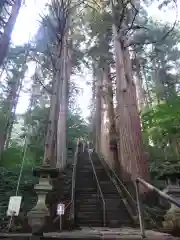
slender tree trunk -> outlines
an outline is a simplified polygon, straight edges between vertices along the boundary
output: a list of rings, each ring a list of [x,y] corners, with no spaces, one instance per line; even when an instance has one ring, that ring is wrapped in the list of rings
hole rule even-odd
[[[98,141],[99,149],[98,148],[99,153],[102,153],[105,160],[109,165],[113,166],[113,161],[109,147],[109,123],[108,114],[107,95],[107,85],[105,81],[104,75],[105,75],[103,70],[101,70],[102,72],[102,77],[101,90],[99,96],[96,97],[99,97],[99,102],[97,98],[97,106],[98,108],[98,103],[101,104],[100,108],[99,113],[96,114],[100,114],[99,124],[101,124],[100,128],[100,132],[98,131],[100,135],[99,134],[100,141]],[[95,137],[98,137],[98,133],[97,136]],[[98,109],[97,110],[98,112]]]
[[[145,104],[144,88],[143,87],[143,77],[141,72],[141,68],[139,60],[136,55],[135,59],[136,69],[136,78],[135,82],[136,86],[137,95],[139,110],[141,111],[143,108]]]
[[[92,114],[91,112],[92,118],[92,124],[91,133],[94,145],[95,147],[96,145],[96,133],[95,135],[96,129],[96,78],[95,67],[93,67],[93,75],[92,90]]]
[[[12,6],[11,14],[8,20],[8,21],[5,26],[4,31],[1,37],[0,38],[0,66],[2,65],[5,58],[7,54],[9,45],[11,39],[11,35],[20,9],[22,2],[22,0],[15,0],[13,5]]]
[[[101,105],[102,107],[101,96],[102,80],[102,72],[101,70],[97,70],[96,73],[96,93],[95,116],[95,149],[97,153],[100,153],[101,143],[101,120],[102,122],[101,115]]]
[[[142,66],[142,74],[144,77],[145,83],[146,95],[145,100],[146,98],[146,106],[153,104],[152,103],[151,92],[150,94],[149,85],[147,79],[146,70],[145,72],[145,68],[146,67]]]
[[[22,79],[21,73],[18,77],[18,79],[12,79],[12,82],[10,87],[9,94],[6,99],[4,107],[4,111],[3,111],[5,116],[4,121],[4,125],[1,129],[0,140],[0,156],[2,157],[3,152],[5,148],[7,148],[10,141],[13,125],[15,118],[15,114],[18,101],[20,92],[21,91],[23,78]]]
[[[155,84],[155,89],[157,100],[157,104],[159,104],[161,100],[165,97],[166,99],[165,92],[165,91],[163,83],[161,81],[159,73],[159,69],[161,68],[160,64],[157,60],[157,59],[154,58],[153,61],[153,66],[154,70],[153,75],[153,80]]]
[[[11,111],[11,117],[10,115],[9,125],[6,136],[5,149],[8,148],[12,133],[13,125],[15,120],[16,110],[19,99],[20,93],[22,89],[23,79],[24,79],[21,75],[20,78],[17,84],[17,87],[14,93],[13,101],[12,99],[13,105]]]

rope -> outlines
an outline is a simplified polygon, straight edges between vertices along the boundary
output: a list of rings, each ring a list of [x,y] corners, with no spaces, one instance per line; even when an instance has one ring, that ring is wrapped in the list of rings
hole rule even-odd
[[[28,142],[28,140],[27,136],[29,132],[30,127],[28,123],[28,125],[26,131],[26,135],[25,135],[23,147],[22,152],[22,158],[20,170],[18,178],[16,187],[15,196],[18,196],[19,189],[21,180],[24,167],[24,165],[26,157]],[[29,116],[31,114],[31,110],[33,102],[33,95],[30,100],[30,101],[27,111],[29,112]],[[24,64],[26,64],[27,60],[28,55],[29,57],[30,46],[30,42],[29,45],[25,55],[25,59]],[[10,230],[12,225],[13,215],[10,218],[10,220],[8,226],[8,233],[9,231]],[[30,40],[30,37],[29,38]]]
[[[19,195],[18,194],[20,183],[22,175],[24,164],[26,156],[27,148],[27,136],[25,136],[23,151],[23,157],[22,159],[21,166],[19,174],[18,181],[17,183],[15,196]],[[10,230],[12,225],[13,215],[10,217],[10,220],[8,226],[8,233],[9,231]]]
[[[30,125],[29,127],[29,123],[26,130],[26,133],[23,146],[22,155],[23,155],[22,158],[21,166],[18,179],[17,183],[15,196],[17,196],[19,189],[21,179],[24,165],[25,160],[27,151],[27,133],[29,133]],[[28,58],[31,45],[30,46],[30,41],[29,39],[28,46],[27,51],[26,51],[25,55],[24,66],[27,62],[27,58]],[[33,97],[31,97],[29,105],[27,110],[28,112],[30,111],[29,115],[31,114],[31,110],[33,102]],[[30,40],[30,35],[29,38]]]
[[[25,137],[24,143],[23,146],[24,144],[23,151],[23,155],[22,159],[21,166],[19,174],[18,181],[17,183],[15,196],[19,195],[18,194],[20,184],[22,176],[22,174],[23,170],[26,157],[27,149],[27,134]]]
[[[24,167],[24,165],[26,157],[28,142],[27,134],[25,136],[23,147],[22,154],[23,155],[22,158],[20,170],[18,179],[16,189],[15,196],[18,196],[19,189],[21,180]],[[10,218],[10,219],[8,227],[8,233],[12,225],[13,215]],[[31,98],[30,103],[28,109],[29,110],[31,111],[32,104],[33,102],[33,98]],[[30,126],[28,125],[30,124],[28,124],[26,133],[30,133],[29,132]]]

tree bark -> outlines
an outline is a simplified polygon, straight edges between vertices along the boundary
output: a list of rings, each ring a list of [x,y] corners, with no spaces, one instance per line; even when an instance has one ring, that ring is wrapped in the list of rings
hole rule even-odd
[[[2,66],[4,60],[7,54],[9,45],[11,39],[11,35],[20,9],[22,2],[22,0],[15,0],[13,5],[12,6],[11,14],[8,20],[8,21],[5,26],[4,31],[0,39],[0,66]]]
[[[19,75],[19,80],[18,80],[16,88],[13,95],[11,112],[9,122],[9,126],[7,130],[6,136],[5,149],[8,148],[12,133],[13,125],[15,120],[16,110],[19,99],[20,93],[22,89],[22,86],[24,77],[20,76]]]
[[[113,96],[112,81],[110,74],[110,69],[108,65],[106,63],[106,65],[103,69],[103,100],[104,98],[103,104],[104,102],[102,109],[104,113],[104,117],[102,119],[102,126],[104,126],[104,132],[106,133],[105,137],[103,136],[102,135],[102,139],[106,139],[107,141],[105,145],[102,149],[102,153],[107,156],[107,160],[113,168],[118,169],[119,169],[118,154],[118,145],[117,143],[118,139],[118,135],[116,131],[115,115],[114,110]]]
[[[100,153],[101,147],[101,120],[102,122],[101,115],[101,108],[102,104],[101,97],[102,79],[102,71],[98,69],[97,71],[96,69],[96,96],[95,113],[95,149],[97,153]]]
[[[65,167],[67,155],[67,124],[69,89],[69,82],[72,69],[71,62],[71,51],[69,47],[71,45],[69,39],[70,38],[69,19],[67,15],[65,20],[62,30],[61,21],[58,20],[61,16],[57,19],[59,25],[59,29],[61,29],[61,32],[58,32],[58,36],[56,40],[56,44],[55,49],[53,53],[56,56],[55,59],[54,79],[53,84],[53,95],[51,101],[48,127],[45,146],[44,160],[44,164],[48,164],[54,167],[61,169]],[[63,22],[65,19],[62,19]]]
[[[4,111],[3,109],[4,115],[4,124],[1,129],[0,140],[0,157],[2,157],[4,149],[8,147],[10,141],[13,125],[15,118],[15,114],[18,101],[20,92],[22,87],[23,76],[21,76],[21,72],[20,71],[19,76],[15,76],[9,81],[11,81],[9,93],[4,103]]]
[[[141,66],[138,58],[137,57],[136,55],[135,57],[136,73],[136,79],[135,81],[137,93],[138,105],[140,111],[142,111],[143,108],[145,104],[145,98],[144,91],[145,93],[143,86],[143,77],[141,71]]]
[[[56,167],[62,170],[65,166],[67,161],[67,123],[68,111],[69,87],[69,83],[72,70],[71,55],[72,55],[71,51],[72,43],[70,39],[68,38],[70,37],[69,33],[67,33],[64,38],[64,43],[62,55],[63,62],[61,71],[62,77],[61,82],[62,80],[62,87],[60,97],[59,99],[60,105],[58,120],[57,133],[57,160]]]
[[[91,119],[92,123],[91,130],[91,135],[93,142],[94,146],[96,146],[96,133],[95,135],[96,131],[96,73],[95,66],[93,66],[93,75],[92,90],[92,107],[91,114],[92,118]]]
[[[117,37],[117,31],[114,25],[114,42],[115,46],[116,66],[117,96],[117,103],[118,123],[118,127],[120,139],[119,143],[120,145],[120,161],[122,173],[125,178],[131,178],[134,182],[137,177],[141,177],[147,180],[149,176],[148,175],[148,171],[147,160],[145,156],[143,148],[142,139],[140,119],[138,112],[137,104],[136,91],[135,85],[133,81],[131,62],[129,53],[128,49],[124,47],[125,45],[125,40],[122,35],[122,38]]]
[[[57,117],[56,118],[57,112],[57,108],[58,94],[58,90],[60,86],[59,70],[57,70],[56,73],[54,73],[52,89],[52,94],[50,104],[49,120],[48,122],[46,138],[44,151],[44,155],[43,164],[47,164],[53,167],[55,167],[56,163],[55,154],[55,140],[56,142],[55,136]]]

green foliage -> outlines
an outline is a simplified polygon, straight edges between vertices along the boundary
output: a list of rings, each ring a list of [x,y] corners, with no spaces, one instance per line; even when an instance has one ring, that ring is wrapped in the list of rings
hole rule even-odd
[[[26,116],[25,114],[26,119],[25,124],[28,124],[26,125],[30,126],[30,133],[28,133],[28,149],[31,153],[37,165],[38,164],[39,165],[42,161],[44,149],[44,146],[48,122],[49,115],[48,117],[49,112],[49,108],[41,108],[40,106],[36,106],[30,113],[27,112]]]
[[[7,224],[8,218],[7,220],[6,213],[10,196],[15,196],[16,192],[17,186],[20,170],[20,168],[6,168],[0,167],[0,180],[1,178],[0,185],[0,210],[1,208],[0,215],[0,230],[1,228],[1,224]],[[25,213],[31,209],[35,203],[37,197],[33,189],[34,184],[37,183],[37,178],[36,178],[32,176],[32,172],[30,168],[25,168],[23,171],[19,187],[18,196],[22,196],[23,198],[22,204],[21,207],[21,212],[23,209],[24,213]]]
[[[33,157],[36,164],[40,164],[42,162],[44,150],[44,146],[45,140],[48,121],[49,108],[43,108],[36,106],[38,107],[34,108],[30,115],[26,124],[30,124],[31,128],[31,132],[28,137],[29,141],[28,142],[28,149]],[[79,113],[75,112],[69,112],[68,117],[68,148],[74,150],[75,144],[76,144],[76,140],[81,137],[86,138],[87,138],[89,130],[88,124],[83,120]]]
[[[68,120],[68,137],[69,147],[72,146],[74,147],[78,138],[81,138],[88,139],[89,135],[89,130],[90,132],[88,125],[82,118],[79,114],[77,114],[69,113]]]
[[[162,146],[175,138],[178,139],[180,138],[180,111],[179,107],[180,103],[180,98],[178,97],[176,98],[171,100],[154,106],[144,111],[142,117],[142,122],[144,130],[146,131],[148,135],[154,143],[155,144],[161,144]]]
[[[16,142],[12,142],[10,146],[3,152],[2,158],[0,163],[0,167],[1,166],[8,168],[17,168],[21,166],[25,150],[23,146],[18,145]],[[30,151],[28,150],[26,153],[24,162],[24,166],[27,167],[29,166],[30,167],[34,166],[35,164],[33,157]]]
[[[103,12],[97,11],[89,10],[86,17],[88,23],[88,27],[89,31],[88,30],[89,40],[87,46],[86,53],[87,51],[87,56],[90,57],[97,66],[102,68],[103,67],[108,63],[112,63],[113,61],[113,55],[111,51],[111,46],[110,42],[112,41],[112,21],[110,13],[106,12],[105,8]]]
[[[163,23],[157,22],[150,20],[146,25],[147,30],[140,29],[133,36],[133,40],[135,44],[135,51],[138,57],[146,79],[146,83],[143,84],[147,94],[147,97],[152,96],[152,99],[148,99],[151,101],[156,99],[159,101],[163,100],[167,100],[170,98],[176,97],[177,93],[177,85],[179,82],[179,73],[178,69],[180,57],[180,51],[178,46],[180,37],[179,26],[176,26],[173,30],[171,25],[167,25]],[[168,34],[166,33],[171,32]]]
[[[179,110],[180,102],[180,98],[178,97],[172,99],[167,102],[163,102],[157,105],[155,105],[144,110],[142,114],[142,122],[144,137],[144,139],[148,139],[148,150],[150,154],[150,170],[153,172],[161,169],[160,173],[165,172],[169,170],[170,165],[175,172],[180,156],[180,148],[179,144],[180,136],[180,108]]]

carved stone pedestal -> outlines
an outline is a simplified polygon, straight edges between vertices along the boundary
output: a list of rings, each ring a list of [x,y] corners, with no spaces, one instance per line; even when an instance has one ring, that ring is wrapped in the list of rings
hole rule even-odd
[[[163,227],[166,232],[170,232],[177,231],[179,228],[180,230],[180,208],[177,207],[173,204],[171,204],[170,208],[166,213],[164,217]],[[172,197],[179,202],[180,202],[180,187],[179,185],[180,173],[174,173],[170,174],[167,174],[161,177],[161,179],[166,179],[167,183],[167,187],[168,188],[164,189],[164,192]]]
[[[28,214],[28,222],[32,229],[32,232],[35,233],[43,231],[43,228],[46,224],[47,217],[49,216],[49,212],[45,202],[46,202],[46,196],[48,192],[52,190],[52,186],[50,185],[50,181],[51,177],[55,177],[59,174],[58,173],[57,169],[53,169],[48,165],[44,165],[44,166],[34,169],[33,173],[34,175],[39,177],[39,182],[35,187],[36,192],[38,197],[38,200],[36,205]]]

